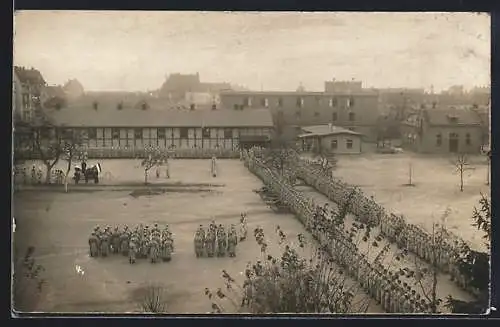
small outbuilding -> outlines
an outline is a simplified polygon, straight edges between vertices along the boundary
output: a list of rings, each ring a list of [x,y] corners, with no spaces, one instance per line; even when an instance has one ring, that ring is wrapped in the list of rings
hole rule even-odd
[[[344,154],[360,154],[362,151],[362,134],[330,124],[326,125],[319,125],[302,127],[302,133],[298,137],[301,142],[302,149],[305,151],[310,151],[323,153]]]

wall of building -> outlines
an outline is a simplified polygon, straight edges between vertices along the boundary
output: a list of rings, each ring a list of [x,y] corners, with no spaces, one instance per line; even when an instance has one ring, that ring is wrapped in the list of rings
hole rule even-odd
[[[272,112],[274,122],[280,120],[287,125],[296,125],[301,126],[327,124],[332,123],[338,126],[346,128],[354,128],[357,132],[366,133],[367,140],[374,140],[375,138],[372,127],[376,124],[379,114],[378,107],[378,95],[373,93],[353,95],[344,94],[338,95],[332,95],[321,93],[313,94],[315,93],[296,94],[262,93],[257,92],[253,93],[225,93],[221,94],[221,102],[223,107],[230,110],[234,110],[235,106],[245,105],[245,111],[254,108],[260,108],[267,107]]]
[[[312,138],[303,139],[307,145],[305,149],[306,150],[318,149],[318,144],[322,150],[328,153],[341,154],[358,154],[362,152],[362,142],[361,137],[354,135],[338,134],[334,135],[323,136],[316,139]],[[336,144],[336,147],[333,145]]]
[[[97,128],[75,128],[84,139],[82,144],[91,148],[129,147],[144,148],[150,146],[157,146],[161,148],[168,148],[172,146],[181,149],[199,148],[236,150],[239,146],[239,139],[240,135],[265,135],[271,138],[272,128],[203,128],[171,128],[167,127],[163,128]]]
[[[450,134],[454,133],[458,135],[458,152],[461,153],[471,153],[469,154],[479,153],[481,145],[483,144],[483,132],[481,126],[431,126],[424,121],[421,134],[418,127],[403,125],[402,132],[402,140],[405,147],[412,150],[422,153],[437,154],[441,154],[450,153],[449,143],[450,141]],[[441,135],[441,142],[438,144],[438,135]]]

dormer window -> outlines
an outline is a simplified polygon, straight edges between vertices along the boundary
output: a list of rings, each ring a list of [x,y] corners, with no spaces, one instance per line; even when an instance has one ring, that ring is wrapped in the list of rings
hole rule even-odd
[[[448,120],[452,123],[457,123],[458,121],[458,117],[453,115],[448,115]]]

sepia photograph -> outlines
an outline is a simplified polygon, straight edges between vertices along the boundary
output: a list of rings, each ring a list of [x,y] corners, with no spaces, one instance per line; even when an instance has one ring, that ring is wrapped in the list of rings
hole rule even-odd
[[[491,178],[491,101],[491,17],[486,13],[416,12],[293,12],[111,11],[14,11],[12,86],[12,211],[11,313],[107,314],[304,314],[485,314],[490,308]]]

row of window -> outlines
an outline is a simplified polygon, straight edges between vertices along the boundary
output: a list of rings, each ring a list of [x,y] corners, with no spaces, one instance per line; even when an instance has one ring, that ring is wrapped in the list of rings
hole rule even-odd
[[[329,107],[337,107],[339,102],[336,97],[328,99],[328,103]],[[252,107],[252,97],[246,97],[243,101],[243,107]],[[304,107],[304,97],[297,97],[296,101],[296,105],[299,109]],[[355,101],[353,97],[349,97],[346,102],[346,107],[349,108],[354,107]],[[260,102],[260,106],[265,107],[269,107],[269,102],[268,98],[263,98]],[[278,98],[276,105],[279,107],[283,107],[283,98]],[[318,106],[321,106],[322,101],[319,97],[316,100]],[[238,104],[234,104],[234,109],[238,109]]]
[[[442,134],[440,133],[439,132],[436,136],[436,146],[441,146],[442,144]],[[471,145],[471,135],[468,133],[466,133],[465,136],[465,144],[467,145]],[[458,141],[459,139],[459,135],[456,133],[450,133],[449,135],[449,139]]]
[[[336,150],[338,147],[338,140],[335,139],[331,141],[331,148],[332,150]],[[346,148],[348,149],[352,149],[353,147],[353,140],[349,139],[347,139],[346,142]]]
[[[97,139],[97,128],[89,128],[86,130],[88,139]],[[156,131],[156,138],[161,139],[166,139],[167,137],[165,128],[157,128]],[[189,138],[189,128],[179,128],[179,138],[185,139]],[[226,139],[232,139],[234,136],[233,129],[228,128],[224,129],[223,138]],[[120,139],[120,128],[111,128],[111,139]],[[134,128],[134,139],[143,139],[143,128]],[[201,138],[211,138],[211,133],[209,128],[203,128]],[[61,137],[71,137],[74,130],[68,129],[61,131]],[[50,138],[49,131],[42,129],[41,134],[42,138]],[[174,134],[172,129],[172,134],[167,138],[174,138]]]
[[[356,117],[355,113],[353,112],[349,112],[348,115],[348,120],[351,121],[355,121]],[[337,112],[333,112],[332,115],[332,121],[338,121],[338,114]],[[296,118],[300,118],[302,115],[303,114],[299,111],[298,110],[295,114]],[[278,114],[282,119],[284,117],[284,113],[280,111]],[[314,115],[315,117],[319,117],[321,115],[317,112],[315,112]]]

